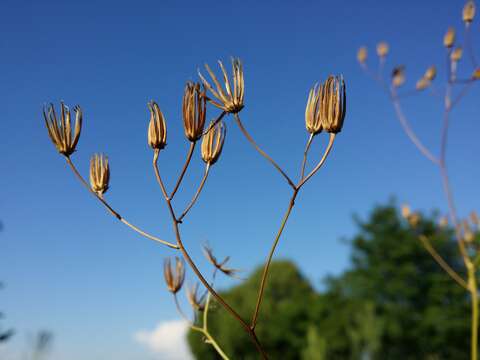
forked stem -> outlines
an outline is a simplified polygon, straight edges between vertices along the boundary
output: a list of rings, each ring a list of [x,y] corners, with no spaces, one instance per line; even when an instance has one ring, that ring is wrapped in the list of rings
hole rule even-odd
[[[308,152],[312,143],[314,136],[314,134],[310,134],[305,148],[304,153],[301,170],[301,174],[300,179],[303,180],[305,171],[306,164],[307,160]]]
[[[205,170],[204,175],[198,188],[194,196],[189,204],[178,219],[179,222],[182,222],[183,219],[196,202],[203,188],[208,176],[210,168],[210,164],[207,164]]]
[[[190,163],[193,153],[195,148],[196,142],[190,142],[190,145],[188,153],[186,159],[185,163],[179,177],[175,186],[172,192],[168,198],[172,200],[177,191],[182,181]]]

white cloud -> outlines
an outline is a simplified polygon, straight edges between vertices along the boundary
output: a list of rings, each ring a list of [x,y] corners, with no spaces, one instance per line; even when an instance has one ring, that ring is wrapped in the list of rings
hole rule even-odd
[[[155,354],[157,360],[193,360],[193,356],[192,356],[187,343],[186,336],[188,329],[188,323],[182,320],[173,320],[158,323],[156,327],[152,330],[141,330],[135,333],[134,337],[136,341],[146,346],[151,352]]]

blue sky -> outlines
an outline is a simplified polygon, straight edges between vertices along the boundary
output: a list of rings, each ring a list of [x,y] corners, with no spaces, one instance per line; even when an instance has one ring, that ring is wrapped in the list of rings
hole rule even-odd
[[[148,352],[132,338],[135,332],[178,317],[163,284],[162,260],[173,252],[137,236],[114,219],[81,187],[49,141],[40,113],[44,102],[79,104],[84,108],[84,128],[74,160],[85,175],[92,152],[107,152],[111,162],[111,188],[106,198],[131,222],[173,241],[170,221],[151,169],[151,152],[146,143],[147,100],[157,100],[168,121],[168,147],[159,159],[169,188],[179,171],[188,146],[181,125],[181,97],[185,80],[197,80],[196,69],[204,64],[238,55],[244,62],[246,95],[242,119],[254,137],[289,173],[298,173],[307,134],[304,127],[304,110],[309,87],[330,74],[343,73],[347,84],[348,110],[344,128],[324,169],[303,189],[278,250],[278,256],[293,259],[317,287],[325,275],[339,273],[348,266],[349,248],[339,240],[355,233],[352,213],[365,217],[375,204],[384,203],[392,196],[422,210],[446,209],[437,170],[416,152],[396,122],[391,104],[377,86],[361,71],[355,59],[357,47],[367,44],[372,50],[378,40],[386,40],[392,45],[388,66],[404,62],[411,87],[429,64],[444,65],[443,34],[449,24],[460,29],[461,2],[413,1],[299,1],[187,2],[161,1],[112,2],[4,1],[0,15],[0,101],[2,108],[0,127],[1,173],[0,218],[5,227],[0,234],[0,279],[8,285],[0,294],[0,308],[9,317],[1,324],[15,326],[17,333],[8,350],[16,352],[26,348],[28,335],[41,328],[51,329],[56,335],[52,359],[150,359]],[[186,244],[204,271],[210,271],[200,252],[200,245],[208,240],[219,255],[232,255],[232,265],[249,270],[262,263],[288,201],[289,188],[273,169],[250,147],[230,118],[224,152],[183,229]],[[478,151],[478,89],[473,89],[453,116],[448,159],[459,210],[464,215],[478,206]],[[415,129],[435,152],[439,147],[441,104],[424,93],[404,103]],[[178,208],[189,201],[204,169],[197,151],[195,161],[176,199]],[[310,159],[321,152],[327,137],[317,138]],[[221,280],[221,288],[236,282]],[[478,24],[474,24],[474,34],[478,36]]]

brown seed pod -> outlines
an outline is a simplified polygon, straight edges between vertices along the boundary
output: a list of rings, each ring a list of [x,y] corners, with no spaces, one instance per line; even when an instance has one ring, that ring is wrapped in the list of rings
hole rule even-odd
[[[339,76],[329,76],[328,78],[322,86],[322,89],[320,101],[320,107],[322,123],[322,128],[329,133],[339,133],[342,129],[346,113],[346,89],[344,80],[342,75]]]
[[[385,58],[388,54],[389,50],[389,46],[388,43],[383,41],[383,42],[378,43],[376,48],[377,52],[377,55],[381,58]]]
[[[405,66],[401,65],[396,67],[392,70],[392,83],[395,88],[397,88],[401,86],[405,83]]]
[[[415,212],[416,213],[413,213],[407,218],[408,222],[412,228],[416,228],[419,224],[421,220],[421,217],[419,213]]]
[[[472,74],[472,78],[473,80],[477,80],[480,79],[480,67],[479,67],[475,69]]]
[[[442,216],[439,221],[439,227],[443,229],[447,227],[449,222],[447,217],[446,216]]]
[[[431,84],[430,80],[424,77],[423,77],[419,79],[416,84],[416,89],[419,91],[423,90],[429,87]]]
[[[411,211],[409,205],[405,204],[404,203],[401,207],[401,214],[404,219],[409,219],[407,218],[411,215]]]
[[[80,106],[76,105],[73,109],[75,113],[75,123],[72,135],[71,118],[71,114],[69,109],[62,101],[61,106],[61,118],[58,120],[53,103],[44,107],[43,114],[48,133],[51,140],[55,146],[58,152],[66,156],[70,156],[75,150],[80,137],[82,122],[82,112]]]
[[[217,269],[226,275],[234,278],[238,278],[236,275],[240,270],[227,267],[226,264],[230,259],[230,257],[229,256],[225,257],[222,261],[218,261],[216,257],[214,256],[213,251],[211,248],[205,245],[203,248],[204,254],[208,261]]]
[[[447,31],[444,36],[443,42],[445,47],[448,48],[452,48],[454,44],[455,40],[455,30],[453,27],[449,27]]]
[[[153,101],[148,104],[148,106],[151,114],[148,129],[148,143],[151,148],[160,150],[166,147],[167,131],[166,124],[164,116],[157,103]]]
[[[426,70],[426,71],[424,75],[424,78],[430,81],[433,81],[435,79],[437,72],[436,67],[433,65]]]
[[[182,288],[184,282],[185,276],[185,268],[183,259],[175,257],[175,268],[173,268],[170,257],[164,260],[164,276],[168,291],[175,294]]]
[[[108,158],[102,154],[95,154],[91,157],[90,166],[90,171],[89,178],[91,187],[94,192],[101,196],[108,190],[109,186],[110,173],[109,166]]]
[[[368,51],[366,47],[364,46],[363,46],[359,48],[357,54],[357,59],[360,64],[365,64],[366,61],[368,56]]]
[[[454,49],[450,57],[452,62],[457,62],[462,58],[463,52],[462,48],[460,47],[458,47]]]
[[[469,2],[468,0],[463,9],[462,16],[463,21],[468,25],[472,22],[475,16],[476,9],[474,1],[470,0]]]
[[[185,87],[182,106],[183,122],[185,134],[189,141],[194,142],[201,138],[204,128],[206,116],[206,98],[204,89],[197,83],[187,82]]]
[[[201,155],[204,162],[212,166],[219,158],[221,154],[223,147],[226,135],[226,126],[223,121],[217,122],[216,124],[212,121],[209,126],[209,128],[203,137],[201,147]]]
[[[206,63],[205,67],[215,85],[215,90],[213,87],[199,71],[199,75],[204,85],[219,102],[209,99],[212,104],[228,113],[238,113],[244,106],[244,84],[243,67],[241,61],[237,58],[232,58],[232,67],[233,89],[228,78],[228,75],[221,61],[218,62],[222,73],[225,87],[223,88],[213,72]]]
[[[198,283],[195,283],[192,287],[187,287],[186,292],[187,298],[193,309],[200,312],[204,310],[205,308],[205,295],[201,296],[198,293]]]
[[[305,113],[305,118],[306,128],[309,133],[316,135],[322,131],[322,121],[321,102],[323,90],[323,85],[321,84],[315,86],[310,90],[307,102]]]

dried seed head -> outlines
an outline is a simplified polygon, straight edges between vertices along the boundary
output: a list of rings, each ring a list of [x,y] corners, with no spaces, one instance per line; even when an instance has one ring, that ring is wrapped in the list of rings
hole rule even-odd
[[[71,118],[70,109],[61,102],[61,118],[58,120],[53,103],[44,107],[43,114],[48,133],[51,140],[55,146],[58,152],[66,156],[70,156],[75,150],[80,136],[82,123],[82,112],[80,106],[76,105],[73,109],[75,113],[75,124],[72,135]]]
[[[204,128],[206,116],[206,97],[205,90],[197,83],[187,82],[184,92],[182,108],[183,118],[183,122],[185,134],[189,141],[194,142],[201,138]]]
[[[472,74],[472,78],[473,80],[477,80],[480,79],[480,67],[479,67],[475,69]]]
[[[382,58],[386,57],[389,51],[389,46],[387,42],[381,42],[379,43],[378,43],[376,48],[377,52],[377,55],[381,58]]]
[[[425,89],[429,87],[431,83],[427,78],[423,77],[419,79],[416,84],[416,89],[420,91]]]
[[[342,75],[338,76],[332,76],[331,74],[322,86],[321,96],[319,100],[320,104],[321,119],[322,123],[321,125],[324,130],[329,133],[336,133],[341,132],[346,112],[346,89],[343,77]]]
[[[148,143],[151,148],[160,150],[166,147],[167,131],[166,124],[164,116],[157,103],[152,100],[148,105],[151,114],[148,129]]]
[[[401,65],[396,67],[392,70],[392,82],[393,86],[397,88],[401,86],[405,83],[405,66]]]
[[[173,268],[170,258],[166,258],[164,262],[164,276],[168,291],[175,294],[182,288],[184,282],[185,276],[185,272],[184,261],[178,257],[175,257],[175,268]]]
[[[437,73],[436,68],[434,65],[431,65],[426,71],[424,75],[424,78],[430,81],[433,81],[435,78]]]
[[[212,121],[209,126],[209,128],[204,136],[203,136],[201,148],[201,156],[205,163],[212,165],[217,161],[221,154],[223,147],[225,139],[226,133],[226,126],[223,121],[217,122],[216,124]]]
[[[419,224],[421,219],[421,217],[419,213],[415,212],[416,213],[413,213],[407,218],[408,222],[412,228],[416,228]]]
[[[403,204],[401,208],[401,214],[404,219],[409,219],[407,218],[411,215],[411,211],[409,205],[405,204]]]
[[[186,290],[187,298],[193,309],[200,312],[204,310],[205,308],[205,295],[201,296],[198,293],[198,283],[196,283],[192,286],[187,288]]]
[[[446,216],[442,216],[439,221],[439,227],[441,228],[445,228],[447,227],[449,222],[447,217]]]
[[[458,47],[454,49],[450,57],[452,62],[457,62],[462,58],[463,52],[462,48],[460,47]]]
[[[455,30],[453,27],[449,27],[447,31],[444,36],[443,42],[445,47],[448,48],[452,48],[454,44],[455,40]]]
[[[108,158],[102,154],[95,154],[91,157],[90,166],[90,173],[89,177],[92,190],[101,196],[108,190],[110,174]]]
[[[475,234],[472,230],[467,220],[464,220],[461,225],[461,226],[463,230],[463,238],[467,243],[471,243],[473,242],[475,238]]]
[[[219,262],[215,256],[214,257],[213,251],[210,247],[206,246],[203,247],[204,254],[208,261],[217,269],[226,275],[234,278],[238,278],[236,275],[240,270],[227,267],[226,264],[230,259],[229,255],[222,260],[224,261]]]
[[[357,53],[357,59],[360,64],[365,64],[366,61],[368,56],[368,51],[366,47],[365,46],[361,46],[363,47],[360,47]]]
[[[219,102],[209,99],[212,104],[228,113],[238,113],[244,106],[244,84],[243,67],[241,61],[237,58],[232,58],[232,67],[233,89],[232,88],[226,71],[221,61],[218,62],[222,72],[224,83],[224,88],[223,88],[213,72],[207,64],[204,65],[211,78],[216,88],[214,89],[211,85],[199,71],[199,75],[202,81],[205,86]]]
[[[323,85],[319,84],[321,85],[317,85],[310,90],[308,98],[305,112],[305,116],[306,128],[308,132],[314,135],[319,134],[322,130],[322,119],[321,102],[323,90]]]
[[[463,9],[462,16],[464,22],[468,25],[473,21],[475,14],[476,9],[474,1],[470,0],[465,5]]]

